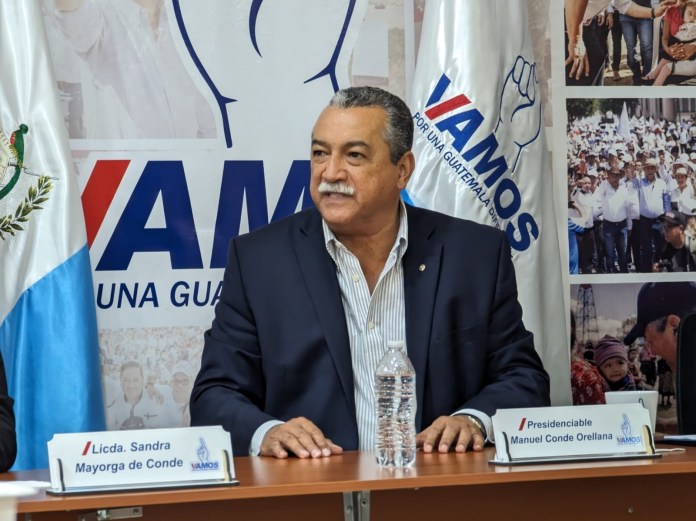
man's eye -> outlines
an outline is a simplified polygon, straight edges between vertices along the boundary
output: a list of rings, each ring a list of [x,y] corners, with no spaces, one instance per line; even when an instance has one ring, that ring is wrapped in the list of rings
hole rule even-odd
[[[365,156],[362,153],[353,151],[348,153],[348,156],[352,158],[361,158]]]
[[[322,150],[313,150],[312,152],[312,156],[315,157],[322,157],[326,155],[326,152]]]

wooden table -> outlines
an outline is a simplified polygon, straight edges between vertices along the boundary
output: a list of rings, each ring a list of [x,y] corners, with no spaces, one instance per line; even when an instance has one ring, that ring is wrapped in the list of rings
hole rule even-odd
[[[513,467],[492,466],[487,462],[495,455],[492,448],[480,453],[430,455],[419,453],[414,468],[406,470],[379,469],[372,454],[352,452],[340,456],[317,460],[255,458],[245,457],[235,458],[235,474],[241,485],[235,487],[101,494],[61,497],[41,493],[19,500],[19,519],[26,521],[57,520],[78,520],[78,515],[125,507],[142,507],[145,520],[189,520],[204,521],[216,519],[259,520],[316,520],[347,519],[343,501],[354,492],[371,491],[362,498],[368,503],[363,511],[372,520],[400,519],[431,521],[447,514],[474,519],[651,519],[677,519],[693,509],[696,492],[696,448],[687,448],[682,452],[665,454],[661,459],[536,465]],[[14,472],[4,476],[11,480],[48,480],[48,470]]]

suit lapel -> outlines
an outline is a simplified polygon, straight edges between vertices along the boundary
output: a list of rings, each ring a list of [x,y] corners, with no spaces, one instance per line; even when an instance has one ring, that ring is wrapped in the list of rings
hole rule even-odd
[[[336,275],[336,267],[326,249],[320,215],[315,209],[305,213],[305,218],[300,223],[294,244],[297,260],[324,334],[330,354],[334,362],[346,398],[352,411],[355,411],[353,375],[349,341],[344,309],[340,294],[340,289]]]
[[[436,293],[439,279],[441,258],[443,246],[441,242],[431,239],[435,230],[433,223],[420,211],[407,205],[408,223],[408,247],[403,260],[406,332],[408,355],[412,362],[417,375],[416,383],[417,403],[423,404],[425,376]],[[416,428],[421,431],[422,406],[417,408]]]

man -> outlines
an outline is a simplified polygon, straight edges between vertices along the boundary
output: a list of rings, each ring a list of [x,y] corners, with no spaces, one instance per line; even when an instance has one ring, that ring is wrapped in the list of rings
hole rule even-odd
[[[664,243],[661,224],[657,218],[670,209],[670,199],[666,183],[656,176],[657,168],[657,160],[649,157],[644,164],[644,178],[632,177],[631,181],[638,193],[640,218],[638,224],[638,228],[640,239],[640,253],[637,272],[651,272],[654,263]]]
[[[682,122],[680,126],[679,135],[679,142],[680,150],[682,154],[687,154],[687,160],[688,158],[689,146],[688,148],[689,134],[688,129],[685,123],[686,122]]]
[[[575,201],[576,196],[582,191],[584,183],[584,176],[581,174],[576,172],[573,167],[573,173],[575,180],[575,185],[572,189],[570,193],[571,198]]]
[[[114,2],[81,0],[53,0],[58,13],[55,17],[65,36],[93,76],[91,82],[99,85],[99,90],[83,97],[90,104],[85,111],[86,135],[73,137],[101,138],[211,138],[216,136],[215,120],[210,106],[184,66],[171,29],[174,22],[169,19],[169,10],[162,0],[135,0]]]
[[[670,149],[670,153],[672,160],[673,163],[679,161],[679,155],[680,151],[679,146],[675,144]]]
[[[177,411],[181,415],[182,425],[187,426],[190,424],[190,420],[189,401],[193,383],[188,363],[184,361],[178,361],[172,369],[170,384],[171,395],[172,399],[176,405]]]
[[[675,170],[672,184],[667,186],[671,189],[670,193],[671,199],[671,209],[679,211],[687,215],[694,215],[696,212],[696,184],[693,177],[689,177],[687,170],[682,165]]]
[[[642,6],[643,0],[565,0],[564,4],[566,33],[565,38],[566,47],[565,51],[566,81],[567,85],[603,85],[604,66],[607,56],[602,50],[599,40],[601,33],[598,29],[596,15],[602,11],[611,3],[620,14],[638,19],[647,19],[648,23],[664,14],[665,10],[676,0],[665,0],[654,6]],[[627,30],[622,22],[622,30]]]
[[[596,250],[594,229],[595,227],[595,218],[599,212],[597,201],[591,187],[591,180],[589,176],[584,176],[582,179],[581,189],[573,198],[574,202],[583,207],[586,218],[583,224],[584,232],[578,236],[578,243],[580,270],[580,274],[592,274],[594,261],[596,261]]]
[[[622,176],[621,171],[617,168],[613,168],[609,173],[608,180],[601,183],[598,188],[596,193],[601,205],[603,220],[603,241],[606,253],[608,272],[617,273],[616,265],[618,261],[618,272],[628,273],[627,260],[627,248],[628,222],[630,218],[631,204],[631,196],[626,187],[620,183]]]
[[[628,226],[627,251],[626,249],[627,264],[632,264],[633,271],[639,271],[640,257],[640,237],[639,220],[640,216],[639,209],[639,200],[638,191],[629,179],[635,173],[634,167],[630,164],[626,170],[619,170],[622,174],[622,179],[621,183],[626,189],[629,195],[630,203],[627,222]]]
[[[654,267],[653,271],[659,272],[663,271],[670,272],[692,272],[696,271],[696,237],[686,232],[687,222],[686,216],[680,212],[671,210],[664,214],[659,218],[663,226],[664,232],[664,236],[666,243],[660,254],[660,258]]]
[[[106,411],[107,425],[110,430],[117,430],[168,427],[175,424],[175,417],[172,410],[165,404],[158,404],[145,389],[145,380],[141,365],[133,360],[122,364],[120,372],[120,382],[122,391],[114,402],[108,405]]]
[[[598,196],[597,191],[600,181],[597,169],[593,168],[589,170],[587,175],[590,179],[590,191],[593,195],[594,207],[595,217],[594,215],[593,229],[595,250],[592,259],[593,268],[596,273],[607,273],[607,261],[606,250],[604,240],[604,236],[603,219],[601,211],[600,200]]]
[[[637,322],[624,339],[624,344],[629,345],[639,337],[644,337],[646,346],[655,355],[662,357],[672,369],[676,371],[677,349],[677,331],[682,319],[688,314],[696,310],[696,283],[688,282],[664,282],[662,283],[650,283],[644,284],[639,292],[637,300]]]
[[[315,207],[231,241],[221,297],[211,329],[206,334],[201,368],[191,396],[192,425],[220,424],[231,433],[235,451],[285,458],[291,453],[301,457],[326,457],[346,450],[373,450],[375,429],[374,372],[388,340],[404,340],[416,373],[418,445],[426,452],[480,450],[491,431],[490,417],[499,408],[549,405],[548,377],[533,347],[532,337],[522,324],[508,242],[505,234],[484,226],[404,205],[399,196],[414,169],[413,124],[409,109],[402,100],[376,87],[356,87],[339,91],[319,117],[312,132],[310,189]]]

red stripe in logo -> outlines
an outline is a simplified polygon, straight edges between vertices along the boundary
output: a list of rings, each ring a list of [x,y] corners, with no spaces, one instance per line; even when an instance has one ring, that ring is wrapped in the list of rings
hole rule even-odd
[[[81,197],[85,219],[88,244],[90,248],[99,230],[102,223],[130,162],[130,160],[97,160],[94,168]]]
[[[91,441],[87,441],[82,454],[84,457],[87,453],[91,445]]]
[[[442,115],[470,103],[470,101],[464,94],[460,94],[450,99],[432,107],[425,112],[425,114],[429,119],[433,120]]]
[[[522,431],[526,422],[526,417],[523,417],[518,430],[521,431]]]

